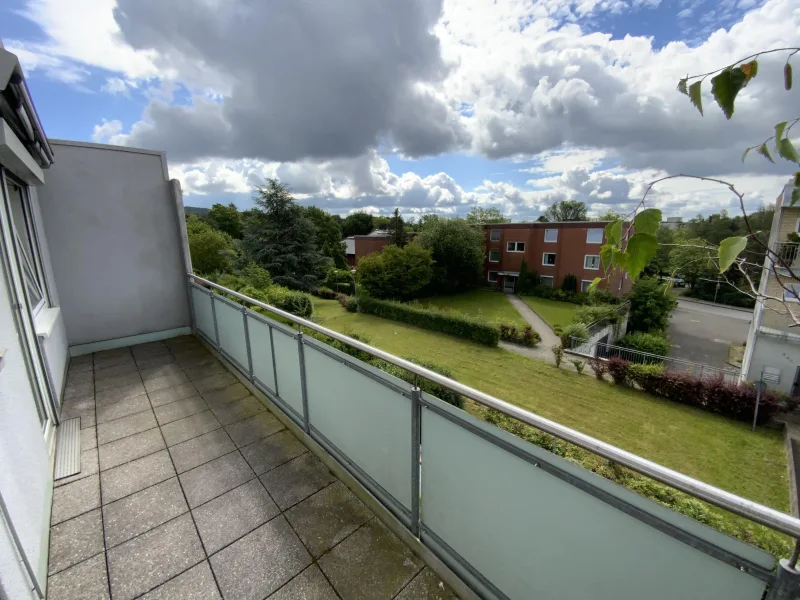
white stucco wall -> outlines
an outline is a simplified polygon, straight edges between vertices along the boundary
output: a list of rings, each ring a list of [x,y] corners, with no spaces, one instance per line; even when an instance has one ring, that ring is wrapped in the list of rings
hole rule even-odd
[[[800,342],[793,343],[760,333],[756,335],[749,368],[745,378],[751,382],[760,379],[763,367],[772,367],[781,369],[780,381],[776,384],[768,382],[768,387],[782,391],[790,394],[797,368],[800,364]]]
[[[190,324],[179,229],[174,199],[171,192],[163,153],[118,147],[51,140],[56,162],[48,171],[46,185],[39,189],[39,201],[68,341],[72,346],[186,327]]]

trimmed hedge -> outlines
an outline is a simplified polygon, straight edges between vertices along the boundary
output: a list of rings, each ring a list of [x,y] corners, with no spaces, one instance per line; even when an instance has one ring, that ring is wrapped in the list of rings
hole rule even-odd
[[[378,300],[361,293],[358,304],[361,312],[405,323],[471,340],[489,346],[497,346],[500,338],[500,332],[498,327],[469,317],[464,315],[427,309],[394,301]]]
[[[310,291],[313,295],[323,299],[336,299],[338,294],[333,290],[325,286],[321,286],[317,288]]]
[[[618,340],[614,345],[660,356],[667,356],[671,346],[669,342],[664,336],[654,333],[634,332],[627,334]]]

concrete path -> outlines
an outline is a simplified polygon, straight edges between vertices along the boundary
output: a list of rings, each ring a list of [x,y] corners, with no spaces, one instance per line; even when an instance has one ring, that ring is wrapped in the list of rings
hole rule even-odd
[[[548,353],[553,345],[560,344],[560,339],[553,331],[547,323],[525,303],[522,299],[515,295],[506,295],[507,298],[520,314],[533,328],[541,337],[541,341],[539,345],[547,349]]]

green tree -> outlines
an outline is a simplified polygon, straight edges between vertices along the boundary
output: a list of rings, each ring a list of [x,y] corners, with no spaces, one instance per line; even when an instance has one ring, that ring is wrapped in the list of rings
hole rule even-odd
[[[314,225],[316,230],[316,238],[318,247],[323,255],[331,259],[337,268],[346,268],[346,262],[345,245],[342,239],[342,231],[339,222],[329,213],[315,206],[309,206],[304,209],[305,215]]]
[[[678,303],[667,290],[666,284],[661,284],[656,278],[641,278],[635,282],[628,298],[631,304],[628,325],[628,332],[666,333],[669,323],[669,315]]]
[[[675,232],[672,228],[661,225],[655,235],[659,245],[657,252],[646,266],[643,273],[648,276],[659,276],[670,272],[670,258],[673,247]]]
[[[187,234],[191,259],[194,272],[200,274],[211,274],[217,272],[223,272],[232,266],[233,250],[231,237],[227,234],[214,228],[202,221],[195,215],[189,215],[186,221]]]
[[[390,221],[391,221],[391,217],[383,216],[373,216],[373,226],[374,230],[384,230],[388,229]]]
[[[594,220],[599,221],[614,221],[624,219],[625,215],[622,214],[611,209],[608,209],[606,212],[600,215]]]
[[[254,200],[258,208],[245,229],[242,247],[247,257],[269,271],[273,281],[279,285],[301,290],[310,290],[318,287],[332,261],[319,251],[315,237],[316,229],[301,207],[297,205],[287,186],[272,178],[267,180],[266,186],[257,188],[257,195]]]
[[[406,300],[416,297],[419,293],[430,281],[433,274],[433,262],[430,251],[416,244],[410,244],[402,248],[395,245],[386,246],[381,252],[371,254],[361,259],[358,266],[358,282],[368,293],[376,298]]]
[[[712,247],[702,238],[686,238],[687,232],[679,231],[673,238],[674,245],[670,251],[669,264],[669,270],[684,278],[687,284],[694,288],[700,278],[715,276],[715,266],[713,260],[716,256],[716,248]]]
[[[231,203],[227,206],[220,204],[214,204],[209,211],[206,218],[208,223],[213,227],[229,235],[235,239],[241,239],[243,233],[242,220],[235,204]]]
[[[389,243],[401,248],[406,245],[406,238],[404,222],[398,208],[395,208],[393,215],[389,220],[387,229],[391,239]]]
[[[365,212],[357,212],[349,215],[343,220],[342,227],[342,233],[344,237],[356,235],[366,235],[370,233],[375,229],[373,216]]]
[[[422,215],[416,225],[416,231],[420,232],[427,228],[436,224],[443,220],[439,215],[432,213],[429,213]]]
[[[540,284],[540,278],[538,272],[535,270],[528,270],[527,260],[523,259],[521,265],[517,282],[517,292],[520,294],[527,294],[532,293],[533,289]]]
[[[579,221],[587,221],[588,219],[586,203],[579,201],[565,201],[556,202],[549,208],[545,211],[544,216],[548,222]]]
[[[509,221],[498,208],[493,207],[489,208],[485,208],[478,206],[473,206],[473,207],[466,216],[466,221],[471,225],[481,227],[486,224],[505,223]]]
[[[414,243],[430,250],[434,261],[434,274],[429,287],[432,293],[455,293],[476,286],[480,280],[485,256],[485,244],[483,231],[475,228],[462,219],[440,219],[426,226],[418,235]]]

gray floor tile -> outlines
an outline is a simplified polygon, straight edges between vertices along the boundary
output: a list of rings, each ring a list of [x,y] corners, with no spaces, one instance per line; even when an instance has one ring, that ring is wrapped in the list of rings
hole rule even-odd
[[[256,474],[260,475],[306,452],[307,448],[288,430],[284,430],[269,437],[265,438],[241,448],[241,452]]]
[[[121,418],[105,422],[101,422],[97,427],[97,435],[99,444],[101,445],[154,428],[157,424],[153,411],[149,409],[149,404],[147,409]]]
[[[155,408],[155,414],[159,424],[163,425],[198,413],[208,409],[208,407],[199,395],[163,405]]]
[[[280,516],[270,521],[210,558],[211,565],[224,597],[239,600],[261,600],[283,585],[311,563],[311,558],[284,518]]]
[[[339,598],[322,573],[316,565],[312,565],[273,594],[269,596],[268,600],[338,600]]]
[[[250,395],[250,391],[241,383],[235,383],[235,384],[219,389],[208,391],[202,394],[205,401],[211,406],[223,406],[229,404],[234,401],[244,398]]]
[[[339,480],[284,513],[299,536],[314,557],[318,557],[340,542],[373,516],[370,512]]]
[[[105,555],[99,554],[94,557],[76,565],[49,578],[48,583],[47,596],[48,600],[108,600],[110,597],[108,589],[108,582]]]
[[[136,363],[140,371],[169,364],[177,364],[174,358],[167,348],[164,348],[164,353],[144,356],[140,357],[135,357]]]
[[[115,358],[125,358],[131,356],[130,349],[129,347],[122,347],[120,348],[116,348],[100,351],[94,353],[94,358],[95,364],[99,361]]]
[[[208,376],[193,380],[195,386],[201,394],[210,391],[223,388],[229,386],[237,381],[233,375],[227,372],[221,372]]]
[[[212,554],[266,522],[279,514],[279,510],[257,478],[246,483],[220,496],[193,510],[194,519],[207,553]]]
[[[133,358],[129,351],[128,352],[115,355],[102,356],[95,355],[94,364],[94,371],[126,363],[132,362]]]
[[[94,374],[94,378],[95,382],[102,382],[108,379],[116,379],[124,375],[129,375],[137,371],[137,366],[133,360],[99,369],[95,369]],[[117,386],[111,385],[105,387],[115,387]],[[104,389],[102,386],[100,389]]]
[[[64,401],[87,398],[93,398],[94,392],[95,391],[94,384],[92,380],[87,381],[68,383],[64,390]]]
[[[215,406],[211,408],[213,412],[222,425],[228,425],[266,411],[265,406],[257,399],[253,396],[249,396],[224,406]]]
[[[81,429],[92,427],[96,425],[96,409],[90,409],[73,416],[79,417],[81,420]],[[62,419],[68,418],[62,416]]]
[[[104,504],[110,503],[150,486],[175,476],[175,472],[167,451],[161,451],[130,462],[101,473],[102,499]]]
[[[82,372],[93,371],[93,358],[91,354],[87,354],[80,356],[71,358],[69,364],[69,372],[70,374]]]
[[[205,559],[203,550],[190,516],[186,514],[128,541],[108,551],[109,576],[112,594],[115,600],[129,600],[154,588]]]
[[[96,427],[91,427],[83,429],[80,433],[81,437],[81,450],[83,451],[92,449],[97,447]]]
[[[143,382],[139,381],[134,383],[106,390],[100,391],[95,393],[95,398],[98,407],[105,405],[112,404],[128,398],[142,395],[146,393]]]
[[[204,367],[213,368],[219,361],[212,355],[203,348],[194,348],[177,352],[173,351],[176,361],[184,370],[191,369],[198,369]],[[194,377],[198,378],[202,377],[202,372],[199,372],[200,377]],[[211,371],[206,371],[207,376]],[[217,372],[215,369],[211,372]]]
[[[237,448],[223,428],[210,432],[169,448],[177,472],[182,473],[235,450]]]
[[[254,478],[253,472],[238,452],[233,452],[179,475],[180,480],[190,507],[194,508]]]
[[[63,403],[61,417],[63,421],[88,411],[94,412],[96,403],[92,394],[87,397],[65,399]]]
[[[166,448],[159,429],[155,428],[99,446],[99,462],[101,471],[107,470]]]
[[[175,362],[167,362],[160,365],[144,368],[140,367],[140,376],[145,383],[152,380],[167,376],[176,375],[184,376],[185,374],[182,368]]]
[[[99,508],[52,527],[50,531],[49,572],[51,574],[61,571],[85,560],[103,551],[103,527]]]
[[[174,386],[169,388],[159,390],[148,394],[153,408],[163,405],[197,395],[198,393],[195,387],[191,383]]]
[[[153,356],[157,356],[165,354],[171,354],[169,349],[166,344],[161,341],[154,342],[150,342],[136,345],[129,347],[135,359],[146,358]]]
[[[53,482],[55,487],[59,487],[87,477],[99,473],[98,449],[95,447],[81,452],[81,468],[80,472],[72,476],[59,479]]]
[[[151,406],[146,395],[139,395],[119,400],[115,402],[106,404],[98,404],[96,411],[98,424],[104,423],[140,412],[149,410]]]
[[[238,447],[242,447],[269,436],[285,428],[284,426],[276,417],[269,413],[261,413],[255,416],[233,424],[226,427],[226,430],[234,442]]]
[[[220,428],[220,424],[209,410],[163,425],[161,429],[168,446],[172,446],[216,429]]]
[[[118,375],[113,377],[109,377],[105,379],[99,379],[95,378],[95,392],[100,392],[124,387],[134,385],[142,381],[131,358],[131,365],[133,365],[133,371],[124,375]],[[94,373],[98,373],[97,369]]]
[[[94,475],[57,488],[53,491],[53,501],[51,517],[51,524],[54,525],[67,520],[96,508],[100,506],[100,496],[99,479],[98,475]]]
[[[222,373],[227,371],[226,367],[221,363],[212,357],[212,359],[192,362],[184,362],[182,365],[186,374],[192,381],[204,378],[214,374]]]
[[[103,507],[103,516],[106,545],[111,548],[154,528],[188,511],[188,507],[185,500],[177,478],[172,478],[150,487]]]
[[[179,374],[171,374],[148,380],[144,382],[145,388],[148,393],[187,383],[189,383],[188,377],[182,372]]]
[[[209,564],[206,560],[159,587],[141,597],[141,600],[222,600],[220,595]]]
[[[294,459],[262,475],[261,480],[272,497],[281,509],[285,510],[335,481],[337,479],[318,458],[309,452]]]
[[[92,368],[81,370],[73,370],[71,363],[68,371],[66,379],[67,386],[68,385],[75,383],[93,382],[94,377]],[[90,367],[91,363],[89,363]]]
[[[458,600],[457,596],[451,590],[434,571],[426,567],[402,590],[403,591],[394,598],[397,600]]]
[[[202,345],[197,338],[192,335],[185,335],[164,339],[163,343],[171,349],[179,349],[185,347],[192,347],[197,346],[202,348]]]
[[[337,591],[344,600],[354,600],[364,598],[375,600],[390,600],[423,568],[423,564],[404,544],[376,519],[373,519],[319,560],[319,566]]]

